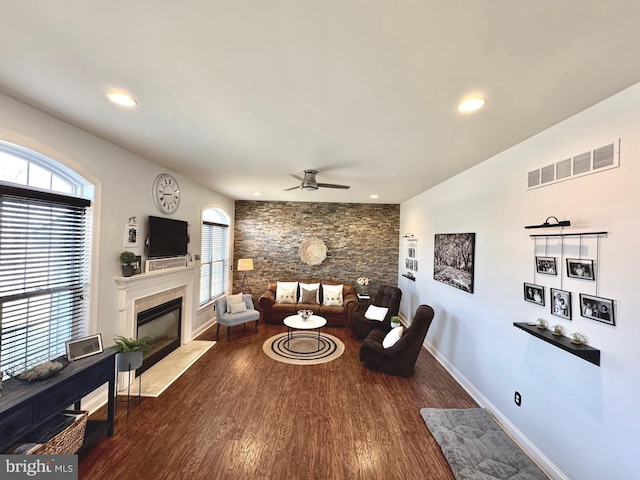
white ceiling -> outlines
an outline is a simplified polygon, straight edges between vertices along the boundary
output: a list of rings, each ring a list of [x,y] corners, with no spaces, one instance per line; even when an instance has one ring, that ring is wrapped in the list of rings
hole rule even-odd
[[[639,81],[640,81],[640,0],[538,0],[529,2],[508,0],[111,0],[0,0],[0,91],[137,154],[234,199],[372,203],[399,203]],[[291,175],[308,168],[318,169],[320,182],[352,185],[351,190],[283,191],[298,183]],[[125,110],[106,102],[105,92],[111,88],[128,91],[140,101],[137,109]],[[456,104],[469,93],[480,93],[488,99],[487,107],[474,114],[458,114]]]

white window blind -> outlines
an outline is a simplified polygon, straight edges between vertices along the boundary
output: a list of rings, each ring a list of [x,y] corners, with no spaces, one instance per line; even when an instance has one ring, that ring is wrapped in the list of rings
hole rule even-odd
[[[204,220],[202,226],[202,248],[200,290],[200,304],[202,305],[215,298],[225,293],[228,280],[228,259],[229,255],[228,250],[229,226]]]
[[[19,371],[65,354],[65,342],[87,335],[88,273],[90,210],[89,200],[48,192],[31,190],[12,186],[0,185],[0,308],[1,314],[0,335],[0,370]]]

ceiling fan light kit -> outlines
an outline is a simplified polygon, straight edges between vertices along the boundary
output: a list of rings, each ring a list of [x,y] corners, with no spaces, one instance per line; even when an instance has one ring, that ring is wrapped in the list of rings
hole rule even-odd
[[[309,169],[303,171],[303,176],[302,178],[295,176],[294,177],[300,180],[301,184],[284,190],[287,191],[293,190],[298,188],[305,191],[314,191],[320,188],[348,189],[351,187],[349,186],[336,184],[322,183],[317,182],[316,177],[318,172],[315,170]]]

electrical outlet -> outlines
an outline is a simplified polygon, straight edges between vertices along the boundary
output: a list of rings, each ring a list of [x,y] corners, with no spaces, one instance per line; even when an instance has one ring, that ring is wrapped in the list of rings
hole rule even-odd
[[[521,395],[517,390],[514,394],[514,401],[516,405],[520,407],[522,402],[522,397]]]

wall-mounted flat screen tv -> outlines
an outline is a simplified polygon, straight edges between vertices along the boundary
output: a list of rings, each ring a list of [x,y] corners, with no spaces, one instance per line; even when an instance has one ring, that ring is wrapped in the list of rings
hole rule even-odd
[[[188,223],[185,221],[176,220],[162,217],[148,216],[147,257],[153,258],[183,256],[187,254],[188,242]]]

